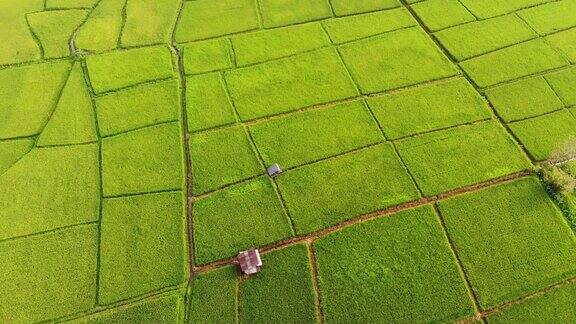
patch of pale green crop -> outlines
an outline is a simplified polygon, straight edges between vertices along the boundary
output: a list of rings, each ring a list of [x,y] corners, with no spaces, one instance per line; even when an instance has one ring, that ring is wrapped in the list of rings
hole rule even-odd
[[[348,219],[419,198],[419,194],[404,167],[390,144],[384,144],[344,155],[337,158],[324,161],[288,171],[277,177],[279,188],[285,200],[297,232],[299,234],[309,233],[341,222]]]
[[[98,120],[98,125],[102,136],[109,136],[143,127],[165,122],[177,120],[180,114],[180,92],[179,85],[177,80],[168,80],[161,82],[141,85],[131,88],[115,92],[96,98],[96,105]]]
[[[506,81],[515,79],[537,73],[568,65],[570,63],[542,39],[535,39],[477,57],[465,61],[460,63],[465,72],[471,76],[475,83],[481,87],[488,87]]]
[[[0,240],[47,231],[62,227],[98,220],[99,200],[98,144],[84,145],[34,149],[27,154],[9,169],[0,176]],[[5,155],[4,150],[0,155]]]
[[[413,10],[430,30],[434,31],[469,22],[474,21],[475,17],[458,1],[448,0],[427,0],[429,1],[420,2],[412,5]]]
[[[122,46],[135,46],[165,43],[170,43],[171,39],[171,29],[179,10],[180,4],[180,0],[127,0],[125,11],[126,16],[120,40]]]
[[[465,79],[462,78],[446,82],[418,87],[380,97],[367,99],[369,104],[382,128],[387,139],[394,139],[420,133],[490,118],[492,115],[487,105],[482,98]]]
[[[229,99],[223,82],[222,77],[219,73],[213,73],[189,77],[186,80],[186,104],[188,124],[188,128],[190,132],[206,129],[229,124],[236,122],[234,111]]]
[[[227,69],[232,68],[232,55],[230,52],[230,46],[228,40],[223,39],[188,43],[181,45],[184,70],[186,74],[197,74]]]
[[[26,66],[0,70],[0,85],[11,85],[8,87],[4,86],[0,87],[0,139],[36,135],[42,131],[58,101],[60,93],[66,82],[71,63],[67,61],[59,61],[55,62],[35,64]]]
[[[75,322],[82,323],[100,324],[117,323],[181,323],[184,319],[184,297],[180,294],[171,294],[166,296],[152,298],[111,309],[83,318],[75,320]]]
[[[466,6],[474,15],[480,19],[485,19],[510,13],[520,9],[535,6],[544,3],[554,1],[552,0],[460,0],[460,2]]]
[[[266,166],[278,162],[282,168],[289,168],[318,160],[382,141],[383,138],[369,111],[361,101],[357,101],[320,110],[305,112],[280,119],[263,122],[249,127],[256,144]]]
[[[93,142],[97,141],[94,110],[82,69],[80,64],[76,63],[73,67],[67,82],[62,91],[59,101],[48,122],[37,140],[37,146],[77,144]]]
[[[226,79],[232,99],[242,120],[248,120],[295,110],[303,107],[315,105],[352,97],[358,94],[344,66],[335,50],[330,48],[326,48],[280,60],[264,63],[231,71],[225,74]]]
[[[458,74],[458,71],[434,44],[424,32],[417,28],[412,28],[385,34],[377,39],[364,40],[341,46],[339,50],[346,65],[362,93],[373,93],[411,85]]]
[[[540,6],[527,9],[519,12],[519,16],[541,35],[545,35],[572,27],[576,25],[576,1],[570,0],[564,0],[560,1],[556,1]]]
[[[201,264],[236,255],[240,251],[253,247],[272,243],[284,239],[293,235],[289,220],[283,209],[279,198],[273,187],[272,183],[267,178],[261,178],[230,187],[206,197],[195,201],[193,214],[195,234],[194,236],[196,253],[195,255],[197,263]]]
[[[144,82],[171,77],[175,75],[172,65],[172,59],[170,51],[166,46],[155,46],[151,47],[139,48],[88,56],[86,60],[88,71],[93,88],[96,93],[101,93],[114,90]]]
[[[542,323],[571,323],[576,322],[576,309],[573,302],[576,298],[576,284],[570,283],[565,286],[554,289],[544,294],[523,300],[521,303],[515,304],[510,307],[494,313],[488,317],[489,323]]]
[[[417,25],[417,23],[407,10],[403,8],[381,11],[373,13],[330,19],[323,22],[325,28],[331,39],[335,44],[339,44],[388,32],[408,27]]]
[[[7,170],[15,163],[19,160],[33,148],[35,143],[34,139],[15,139],[17,140],[0,141],[0,151],[3,154],[0,154],[0,176]]]
[[[75,38],[76,47],[80,49],[91,51],[105,51],[117,48],[117,43],[120,36],[122,23],[122,13],[126,0],[101,0],[90,14],[87,21],[80,28]]]
[[[355,225],[322,238],[314,243],[318,262],[319,285],[321,292],[324,318],[328,322],[347,322],[351,319],[364,323],[413,322],[448,322],[470,316],[474,313],[470,297],[438,218],[430,206],[405,211],[394,215]]]
[[[328,0],[259,0],[259,6],[261,14],[263,26],[269,28],[289,25],[311,21],[329,17],[332,15],[330,4]]]
[[[310,261],[306,244],[298,244],[262,255],[262,261],[265,265],[260,273],[245,280],[240,283],[240,310],[241,322],[246,323],[317,323],[315,299],[315,294],[312,282]]]
[[[0,269],[0,286],[2,290],[0,297],[0,317],[3,321],[12,322],[36,322],[45,321],[79,312],[86,311],[94,307],[96,300],[96,279],[98,240],[97,225],[85,225],[39,235],[17,240],[11,240],[0,243],[0,261],[3,266]],[[10,227],[2,226],[3,230]],[[75,210],[72,206],[68,210]]]
[[[449,235],[481,307],[484,310],[533,292],[572,276],[576,273],[576,240],[564,217],[550,199],[542,186],[536,178],[528,178],[448,199],[438,204]]]
[[[124,197],[104,199],[102,206],[102,215],[100,241],[99,300],[100,304],[109,304],[134,297],[166,287],[175,286],[185,281],[187,276],[187,268],[186,229],[183,203],[185,199],[180,191]]]
[[[396,143],[400,155],[425,196],[433,195],[468,185],[474,184],[523,170],[531,168],[530,163],[512,139],[498,123],[490,121],[468,126],[461,126],[441,131],[434,132],[403,140]]]
[[[0,39],[0,65],[27,62],[37,60],[41,58],[41,51],[39,46],[30,30],[25,17],[26,13],[41,11],[43,8],[44,0],[30,0],[26,1],[2,1],[0,4]]]
[[[528,151],[532,155],[534,159],[541,161],[546,159],[556,152],[562,150],[569,141],[576,138],[576,118],[567,110],[560,110],[560,111],[545,115],[512,123],[508,126]]]
[[[572,106],[576,105],[576,68],[572,68],[551,74],[545,76],[546,79],[566,106]]]
[[[149,127],[102,139],[102,184],[104,196],[111,196],[159,191],[164,190],[178,190],[183,186],[183,177],[182,173],[183,167],[182,156],[181,132],[178,122]]]
[[[236,33],[257,29],[259,26],[256,2],[252,0],[197,0],[195,1],[186,1],[184,5],[179,23],[176,30],[175,40],[180,43],[206,39]]]
[[[401,6],[400,0],[334,0],[330,0],[331,5],[334,12],[337,16],[341,16],[352,15],[362,13],[395,8]]]
[[[460,61],[518,43],[528,40],[537,36],[534,31],[527,26],[517,15],[506,15],[504,16],[469,23],[440,31],[434,34],[438,39],[457,60]]]
[[[239,278],[238,271],[236,266],[229,266],[196,275],[192,282],[190,297],[188,316],[188,323],[192,324],[199,323],[236,323],[238,305],[237,307],[236,291]]]
[[[69,39],[78,26],[84,21],[88,14],[88,10],[78,9],[72,9],[68,10],[54,10],[27,14],[26,17],[34,33],[39,39],[44,52],[44,58],[55,58],[70,56]]]
[[[192,169],[194,181],[193,190],[196,195],[219,188],[232,183],[238,182],[257,175],[264,172],[263,168],[257,158],[257,156],[252,147],[246,130],[241,126],[237,126],[229,128],[197,134],[190,137],[190,150]]]
[[[235,36],[231,38],[236,58],[236,62],[238,66],[243,66],[280,58],[312,50],[330,45],[330,41],[320,24],[316,23],[311,23],[253,33]]]
[[[542,76],[523,80],[493,88],[486,91],[486,95],[496,110],[498,114],[505,122],[509,122],[536,116],[554,111],[563,108],[563,104]]]
[[[572,64],[576,63],[576,28],[572,28],[555,34],[550,35],[546,37],[547,41],[554,47],[561,51],[570,61]]]

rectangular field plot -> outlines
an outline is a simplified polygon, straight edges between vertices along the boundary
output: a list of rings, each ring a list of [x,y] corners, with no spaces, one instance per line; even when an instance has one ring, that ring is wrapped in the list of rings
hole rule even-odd
[[[434,31],[469,22],[474,21],[475,17],[458,1],[448,0],[426,0],[428,1],[419,2],[411,6],[419,17],[430,30]]]
[[[125,20],[120,41],[122,46],[137,46],[164,43],[170,43],[172,25],[178,14],[180,3],[178,0],[127,0],[126,6],[124,10]]]
[[[562,287],[554,289],[542,295],[527,299],[518,304],[512,306],[488,317],[489,323],[501,324],[508,323],[536,323],[540,322],[555,323],[572,323],[576,322],[576,309],[574,306],[574,300],[576,300],[576,283],[570,283]]]
[[[569,60],[572,64],[576,63],[576,27],[571,29],[567,30],[547,36],[546,38],[549,43],[563,53]]]
[[[452,241],[480,305],[484,310],[543,288],[572,276],[576,273],[576,239],[561,213],[550,199],[538,179],[530,177],[446,200],[439,203],[439,208],[446,225],[448,234]]]
[[[192,282],[189,306],[189,323],[236,323],[237,309],[236,291],[238,283],[238,271],[236,266],[230,266],[200,274],[194,278]]]
[[[327,48],[308,53],[235,70],[225,74],[230,93],[241,119],[246,120],[282,113],[313,105],[339,100],[356,96],[357,92],[335,50]]]
[[[86,62],[91,82],[94,90],[97,94],[125,87],[152,80],[168,78],[176,75],[173,71],[171,54],[169,49],[164,46],[155,46],[105,53],[86,57]]]
[[[226,39],[216,39],[218,40],[203,41],[191,43],[188,43],[181,45],[183,65],[186,74],[197,74],[227,69],[232,68],[232,55],[229,43]]]
[[[549,34],[554,32],[576,26],[576,1],[572,0],[562,0],[553,2],[540,6],[524,10],[519,12],[519,16],[523,19],[534,29],[540,34],[543,35]]]
[[[264,31],[236,36],[231,38],[237,65],[242,66],[253,64],[284,57],[312,50],[329,45],[331,42],[319,23],[311,23]]]
[[[316,315],[315,294],[312,283],[310,262],[306,245],[298,244],[262,255],[264,266],[259,274],[241,282],[240,287],[240,313],[242,323],[317,323]]]
[[[352,103],[344,104],[319,110],[304,112],[284,118],[263,122],[250,127],[255,143],[259,150],[266,165],[270,165],[278,162],[282,168],[289,168],[332,156],[364,146],[383,141],[383,137],[376,123],[362,101],[357,101]]]
[[[564,66],[570,63],[542,39],[536,39],[522,43],[477,57],[468,60],[461,63],[462,68],[468,73],[477,85],[481,87],[488,87],[506,81],[515,79],[537,73]]]
[[[263,26],[269,28],[296,24],[320,19],[330,17],[332,14],[329,0],[259,0],[259,7],[261,14]]]
[[[360,323],[419,322],[449,322],[470,316],[474,313],[471,299],[438,219],[430,205],[420,208],[402,212],[394,215],[355,225],[320,239],[314,243],[318,262],[319,283],[325,320],[331,323],[348,322],[351,318]]]
[[[188,130],[192,132],[230,124],[236,122],[236,118],[233,107],[228,96],[221,73],[216,73],[204,74],[186,78],[186,105],[188,125]]]
[[[510,124],[510,128],[529,152],[533,158],[539,161],[544,160],[550,157],[555,153],[565,149],[570,140],[576,139],[576,118],[567,110],[560,110],[560,111]]]
[[[252,247],[260,246],[281,240],[293,235],[289,219],[283,209],[279,198],[270,180],[264,178],[260,178],[233,186],[196,201],[194,207],[194,234],[197,263],[201,264],[236,255],[239,251]]]
[[[460,0],[474,15],[481,19],[489,18],[513,12],[520,9],[534,6],[552,1],[554,0]]]
[[[571,68],[562,71],[546,75],[545,77],[548,82],[566,106],[576,106],[576,68]]]
[[[524,41],[537,37],[537,34],[533,31],[519,18],[515,15],[507,15],[486,20],[469,23],[440,31],[435,34],[440,41],[457,60],[460,61]]]
[[[475,125],[459,127],[437,132],[430,133],[397,142],[398,151],[422,191],[426,195],[433,195],[468,185],[485,181],[532,167],[529,162],[503,128],[497,122],[484,122]]]
[[[394,139],[428,131],[490,118],[492,116],[488,106],[477,92],[464,78],[435,84],[427,85],[367,100],[370,106],[383,129],[387,139]]]
[[[538,77],[522,80],[486,90],[486,95],[496,110],[499,116],[506,122],[518,120],[536,116],[554,111],[563,108],[563,104],[544,78]]]
[[[346,43],[351,41],[376,35],[404,28],[417,25],[416,20],[411,16],[407,10],[403,8],[381,11],[378,12],[332,19],[324,21],[323,24],[332,41],[336,44]]]
[[[173,294],[156,297],[110,309],[102,312],[96,313],[80,320],[80,322],[93,323],[141,323],[145,322],[154,323],[182,323],[184,320],[184,306],[182,293],[173,293]]]
[[[356,216],[374,211],[419,198],[419,194],[405,169],[398,158],[390,144],[384,144],[362,150],[286,172],[277,178],[279,188],[283,195],[298,234],[308,233],[325,228]]]
[[[386,34],[376,39],[365,40],[341,46],[339,50],[345,63],[362,93],[374,93],[415,84],[458,74],[457,70],[435,45],[424,32],[416,27]]]
[[[330,0],[334,13],[338,16],[352,15],[355,14],[393,8],[401,6],[400,0],[334,0]]]

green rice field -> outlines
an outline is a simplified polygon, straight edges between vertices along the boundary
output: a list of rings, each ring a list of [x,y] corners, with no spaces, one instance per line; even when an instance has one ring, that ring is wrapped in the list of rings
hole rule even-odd
[[[574,323],[576,318],[576,0],[0,0],[0,323]],[[264,262],[259,274],[242,275],[236,260],[239,251],[258,248]],[[572,188],[558,192],[543,172],[552,165]],[[266,169],[278,163],[281,174],[271,177]]]

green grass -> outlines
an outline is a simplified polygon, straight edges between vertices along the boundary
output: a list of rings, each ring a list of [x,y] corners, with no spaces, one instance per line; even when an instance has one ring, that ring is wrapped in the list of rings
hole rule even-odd
[[[557,94],[566,106],[576,106],[576,68],[571,68],[551,74],[545,76],[546,79]]]
[[[472,13],[480,19],[484,19],[493,17],[513,12],[520,9],[529,7],[548,2],[552,0],[460,0],[460,2],[466,6]]]
[[[57,103],[61,90],[64,86],[71,64],[67,61],[58,61],[51,63],[42,63],[8,69],[0,70],[0,84],[9,86],[0,87],[0,139],[35,135],[41,132]]]
[[[383,130],[388,139],[395,139],[415,134],[439,129],[489,118],[491,117],[491,113],[487,105],[471,85],[463,77],[451,81],[414,88],[380,97],[368,99],[368,102]]]
[[[253,247],[260,246],[287,238],[293,234],[291,229],[290,222],[282,207],[281,203],[270,181],[265,178],[259,178],[223,190],[207,197],[197,200],[194,205],[194,216],[196,260],[198,264],[202,264],[219,259],[236,255],[240,251]]]
[[[429,1],[420,2],[411,6],[419,17],[431,31],[435,31],[453,26],[475,21],[475,17],[458,1],[448,0],[427,0]]]
[[[96,108],[100,133],[103,136],[108,136],[128,131],[147,126],[179,119],[180,113],[180,92],[178,80],[169,80],[151,84],[146,84],[120,91],[112,93],[96,98]]]
[[[475,125],[459,127],[441,131],[430,133],[400,141],[396,144],[400,154],[424,195],[433,195],[468,185],[474,184],[523,170],[531,168],[530,164],[510,137],[501,126],[494,122],[484,122]]]
[[[180,43],[212,38],[229,34],[237,33],[256,29],[259,27],[257,9],[255,6],[255,1],[249,0],[198,0],[194,1],[187,1],[184,5],[181,15],[181,18],[176,30],[175,37],[176,42]]]
[[[406,86],[454,75],[458,73],[456,69],[434,44],[424,32],[417,28],[411,28],[386,34],[376,39],[361,41],[341,46],[339,50],[354,79],[358,85],[362,93],[373,93]]]
[[[102,206],[102,215],[100,244],[99,303],[104,304],[109,304],[157,290],[169,286],[175,286],[185,281],[187,275],[186,266],[187,262],[186,229],[183,203],[184,199],[181,192],[165,192],[167,193],[151,194],[118,198],[104,199]]]
[[[180,189],[183,184],[183,171],[181,134],[179,123],[175,122],[146,128],[102,139],[102,184],[104,196],[111,196],[159,191]]]
[[[125,10],[126,15],[125,22],[120,40],[122,46],[134,46],[155,44],[162,43],[169,43],[171,40],[171,30],[179,9],[180,1],[176,0],[127,0],[127,4]]]
[[[535,160],[541,161],[546,159],[558,150],[562,150],[569,141],[576,138],[576,118],[567,110],[560,110],[560,111],[534,118],[525,120],[510,124],[510,129],[518,138]]]
[[[542,39],[536,39],[522,43],[468,60],[461,63],[462,68],[469,74],[476,84],[482,87],[492,86],[502,82],[561,67],[569,63],[549,45]]]
[[[232,63],[229,42],[225,39],[216,39],[218,40],[205,41],[183,44],[181,47],[183,52],[182,57],[185,74],[199,74],[232,68]]]
[[[499,116],[506,122],[510,122],[540,115],[554,111],[563,108],[563,104],[544,78],[540,77],[526,79],[487,90],[486,95],[496,110]]]
[[[261,154],[266,166],[276,163],[280,164],[282,168],[289,168],[315,161],[375,143],[384,140],[377,125],[362,101],[355,102],[289,116],[285,118],[271,120],[254,125],[250,127],[256,145]],[[345,128],[346,132],[338,131]]]
[[[163,46],[150,47],[133,49],[90,56],[86,57],[86,62],[91,82],[95,92],[100,93],[106,92],[149,81],[172,77],[176,74],[173,71],[171,54],[169,49]]]
[[[312,283],[310,262],[306,244],[299,244],[271,252],[262,256],[263,267],[260,273],[240,283],[240,298],[239,302],[241,306],[240,314],[242,323],[317,323],[315,301],[315,294]]]
[[[184,318],[184,308],[183,297],[177,294],[172,294],[160,297],[155,297],[136,302],[128,305],[115,308],[80,319],[75,321],[81,323],[141,323],[145,322],[162,323],[181,323]]]
[[[535,30],[541,35],[545,35],[571,27],[576,26],[576,2],[569,0],[563,0],[546,4],[542,6],[527,9],[519,12],[519,16],[524,20]]]
[[[418,193],[405,169],[402,165],[390,144],[383,144],[378,146],[362,150],[333,159],[306,166],[286,172],[277,178],[278,184],[286,203],[298,234],[309,233],[360,215],[419,198]]]
[[[482,309],[486,309],[514,299],[565,279],[576,274],[576,241],[573,234],[562,215],[550,199],[536,178],[528,178],[442,201],[439,205],[447,230]]]
[[[320,239],[314,243],[318,261],[319,282],[322,298],[323,311],[326,322],[348,322],[351,318],[358,322],[372,323],[403,322],[444,322],[473,315],[472,303],[463,279],[437,217],[430,206],[425,206],[368,222],[358,224]]]
[[[518,304],[512,305],[511,307],[495,313],[488,317],[489,323],[533,323],[538,324],[543,323],[567,323],[576,322],[576,310],[573,303],[576,298],[576,286],[573,282],[567,285],[553,290],[542,295],[527,299]]]
[[[356,14],[381,10],[395,8],[401,6],[401,3],[397,0],[332,0],[330,2],[333,10],[336,15],[339,16],[351,15]]]
[[[269,28],[283,26],[311,21],[329,17],[332,15],[330,5],[328,0],[259,0],[259,6],[261,14],[262,23],[265,28]]]
[[[360,15],[331,19],[324,21],[323,24],[332,41],[336,44],[344,43],[408,27],[414,26],[418,23],[412,18],[407,10],[403,8],[388,10]]]
[[[49,9],[62,9],[83,8],[91,8],[96,4],[98,0],[46,0],[46,7]]]
[[[5,31],[0,34],[0,61],[0,65],[34,61],[41,58],[41,51],[30,30],[25,17],[26,13],[41,11],[43,7],[43,0],[29,0],[27,1],[3,1],[0,4],[0,30]]]
[[[69,10],[58,10],[41,12],[37,12],[26,15],[26,18],[30,25],[32,30],[40,40],[44,53],[44,58],[56,58],[70,56],[69,39],[74,31],[84,20],[88,14],[88,10],[76,9]]]
[[[242,120],[248,120],[281,113],[295,110],[302,107],[310,106],[352,97],[358,94],[335,50],[327,48],[292,57],[234,70],[225,75],[232,99]]]
[[[189,313],[188,323],[235,323],[237,316],[237,307],[236,290],[238,283],[238,271],[236,266],[228,266],[200,274],[193,279],[192,283],[189,306]]]
[[[97,225],[86,225],[17,240],[8,241],[0,243],[0,286],[3,292],[0,296],[0,317],[3,321],[12,322],[34,322],[45,321],[83,311],[91,309],[96,301],[97,237]]]
[[[211,73],[186,78],[186,104],[188,124],[189,131],[192,132],[229,124],[236,122],[234,110],[231,104],[226,91],[222,76],[218,73]]]
[[[522,42],[536,37],[535,32],[526,25],[520,18],[515,15],[506,15],[500,17],[474,22],[439,31],[435,35],[439,40],[459,62],[463,60]]]
[[[557,33],[546,37],[547,41],[554,47],[561,51],[568,59],[572,64],[576,63],[576,27],[568,30]]]
[[[90,51],[104,51],[116,48],[118,39],[120,35],[123,20],[122,15],[122,11],[127,0],[101,0],[90,14],[85,24],[81,26],[75,40],[77,48]]]
[[[32,139],[15,139],[17,140],[0,141],[0,152],[3,152],[0,156],[0,176],[6,171],[26,154],[34,147],[35,141]]]
[[[237,64],[239,67],[259,63],[292,55],[316,49],[330,45],[330,41],[320,24],[315,23],[306,24],[281,28],[237,36],[231,38],[234,49]]]
[[[239,126],[190,136],[190,152],[193,178],[195,179],[193,189],[194,194],[198,195],[221,187],[230,184],[264,173],[263,168],[257,158],[257,156],[252,147],[246,131],[243,126]]]
[[[54,145],[60,145],[86,143],[97,141],[94,111],[86,82],[80,64],[76,63],[73,67],[67,82],[63,89],[57,105],[44,129],[40,135],[37,142],[37,146]]]
[[[98,220],[99,194],[98,147],[95,143],[88,145],[33,149],[18,162],[2,174],[0,180],[0,240],[52,230],[58,228]],[[1,155],[5,156],[4,150]]]

